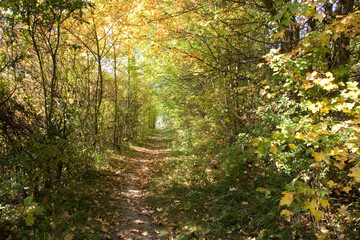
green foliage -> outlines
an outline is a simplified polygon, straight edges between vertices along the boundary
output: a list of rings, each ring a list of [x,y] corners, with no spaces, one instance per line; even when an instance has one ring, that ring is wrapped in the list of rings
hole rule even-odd
[[[39,204],[33,201],[33,197],[32,196],[28,196],[28,197],[24,199],[24,211],[26,215],[25,220],[25,222],[27,226],[31,226],[34,225],[36,215],[40,214],[44,211],[43,210],[40,206],[39,208]]]
[[[314,237],[310,228],[306,229],[300,226],[289,226],[280,213],[278,205],[281,197],[281,190],[286,184],[283,176],[274,174],[271,166],[265,167],[255,163],[250,164],[243,155],[244,151],[234,144],[232,148],[225,149],[221,158],[201,158],[187,155],[177,154],[159,164],[157,168],[161,170],[152,182],[153,188],[153,194],[150,202],[154,208],[162,205],[162,211],[157,214],[156,218],[161,221],[165,216],[173,227],[169,234],[179,239],[208,238],[227,238],[244,239],[249,237],[276,238],[285,238],[291,235],[309,238]],[[250,158],[250,154],[245,157]]]

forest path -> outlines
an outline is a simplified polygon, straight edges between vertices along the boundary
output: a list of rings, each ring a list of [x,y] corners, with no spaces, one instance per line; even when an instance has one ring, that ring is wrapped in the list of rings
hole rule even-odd
[[[167,147],[167,140],[163,138],[159,132],[139,146],[131,146],[128,152],[125,153],[124,156],[113,157],[112,162],[112,168],[115,176],[117,176],[118,181],[114,181],[108,185],[112,190],[110,194],[111,207],[107,210],[110,212],[106,215],[114,217],[109,220],[109,228],[102,229],[107,232],[106,238],[111,239],[124,239],[128,240],[147,239],[161,239],[166,232],[166,226],[155,224],[152,215],[156,210],[150,209],[146,204],[146,199],[149,195],[149,183],[152,177],[155,173],[154,167],[156,162],[166,158],[169,154]]]

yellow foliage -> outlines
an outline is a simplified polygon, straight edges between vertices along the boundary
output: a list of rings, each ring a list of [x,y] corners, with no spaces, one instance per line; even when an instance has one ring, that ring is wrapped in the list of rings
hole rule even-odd
[[[310,167],[314,169],[317,168],[323,168],[323,166],[316,162],[310,165]]]
[[[337,146],[335,147],[331,150],[331,151],[330,155],[333,156],[337,155],[337,153],[341,152],[344,150],[339,150],[341,149]]]
[[[337,185],[338,184],[334,183],[335,182],[331,180],[327,182],[328,186],[331,188]]]
[[[341,162],[336,162],[335,161],[334,166],[342,170],[342,168],[343,170],[346,165],[345,163]]]
[[[329,201],[324,199],[320,199],[319,202],[321,206],[321,207],[326,208],[330,206]]]
[[[353,177],[354,177],[356,182],[360,182],[360,167],[356,166],[358,167],[351,168],[350,171],[351,169],[351,173],[347,175]]]
[[[290,206],[293,200],[293,193],[287,192],[289,191],[285,191],[281,193],[284,194],[284,195],[280,202],[280,205],[285,205]]]
[[[307,140],[304,135],[300,132],[298,132],[295,137],[297,139],[298,139],[302,140],[307,141]]]
[[[304,204],[304,209],[308,209],[310,212],[312,216],[314,216],[316,222],[318,222],[323,216],[323,215],[322,211],[318,210],[319,205],[318,204],[316,200],[317,199],[312,199],[311,202],[307,201]]]
[[[283,216],[290,217],[293,213],[291,211],[284,209],[286,210],[282,210],[280,214],[281,215],[285,215]]]
[[[293,150],[295,151],[297,149],[296,145],[292,144],[289,144],[289,147]]]
[[[309,138],[315,140],[315,138],[319,135],[317,133],[313,132],[309,132],[308,137]]]
[[[351,192],[352,188],[348,186],[345,187],[341,190],[347,193],[349,193],[350,190]]]
[[[316,152],[315,151],[312,155],[315,159],[317,163],[319,160],[323,160],[329,165],[331,164],[329,160],[327,158],[325,154],[321,152],[320,153]]]
[[[271,147],[269,151],[274,154],[276,154],[278,151],[277,147],[275,145]]]
[[[337,85],[333,83],[334,79],[335,79],[332,73],[331,72],[327,72],[325,73],[325,77],[321,76],[317,77],[319,75],[318,72],[314,71],[313,73],[308,73],[307,75],[307,79],[308,83],[303,87],[306,89],[310,88],[312,87],[310,82],[308,81],[313,81],[314,83],[318,85],[322,88],[328,91],[332,90],[339,87]]]

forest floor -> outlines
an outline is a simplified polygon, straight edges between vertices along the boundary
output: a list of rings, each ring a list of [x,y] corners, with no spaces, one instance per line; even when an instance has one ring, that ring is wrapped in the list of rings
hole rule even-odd
[[[131,240],[154,239],[219,239],[223,236],[227,239],[251,239],[247,237],[239,238],[239,231],[241,225],[230,227],[222,224],[227,216],[224,210],[224,206],[234,199],[233,192],[228,190],[228,182],[218,183],[214,178],[221,169],[215,170],[202,159],[175,149],[169,132],[159,132],[146,140],[141,144],[131,145],[128,150],[120,154],[112,154],[107,160],[107,165],[100,169],[99,173],[102,178],[102,185],[95,187],[98,197],[99,203],[94,207],[96,214],[94,219],[99,223],[93,229],[98,235],[101,239],[116,239]],[[217,199],[216,204],[213,199]]]
[[[168,157],[169,153],[167,149],[167,140],[163,138],[161,134],[156,134],[138,146],[130,146],[129,150],[123,156],[117,155],[113,155],[109,163],[111,165],[106,169],[110,172],[106,188],[108,195],[109,203],[105,209],[104,218],[99,217],[100,221],[102,225],[101,229],[104,233],[105,238],[112,239],[124,239],[128,240],[147,239],[161,239],[167,234],[167,230],[163,223],[153,218],[152,215],[157,211],[161,211],[160,208],[152,209],[147,205],[146,200],[149,195],[149,182],[156,171],[154,168],[156,163]]]
[[[28,230],[28,239],[63,239],[67,240],[84,239],[116,239],[125,240],[160,239],[164,240],[171,239],[187,240],[194,239],[252,239],[263,227],[274,228],[279,224],[273,214],[272,207],[278,209],[278,205],[272,201],[265,201],[263,194],[253,190],[253,186],[241,184],[250,176],[234,171],[235,177],[223,177],[226,168],[213,163],[214,158],[192,155],[183,150],[181,145],[172,138],[174,134],[165,131],[156,133],[141,144],[132,144],[121,152],[108,151],[100,153],[96,166],[68,187],[56,193],[51,201],[55,204],[54,214],[39,221],[38,232]]]

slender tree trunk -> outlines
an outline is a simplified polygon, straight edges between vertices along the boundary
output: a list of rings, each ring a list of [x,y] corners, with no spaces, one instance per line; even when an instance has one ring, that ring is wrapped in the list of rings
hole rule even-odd
[[[130,97],[131,79],[131,60],[129,56],[128,58],[128,78],[126,90],[126,104],[125,108],[126,108],[125,120],[125,124],[124,129],[125,127],[124,134],[125,132],[125,137],[127,138],[131,137],[129,135],[129,120],[130,102]]]
[[[94,30],[96,45],[96,58],[98,66],[98,74],[96,87],[96,91],[95,96],[96,94],[95,104],[95,108],[94,115],[95,113],[94,126],[94,131],[95,137],[94,146],[96,146],[98,141],[98,137],[99,129],[98,131],[99,114],[102,101],[103,93],[103,83],[102,64],[102,56],[100,52],[100,45],[96,30],[96,26],[94,24]]]
[[[113,142],[113,148],[118,148],[119,146],[119,137],[118,139],[119,133],[118,127],[119,123],[119,119],[118,100],[118,91],[117,72],[117,62],[116,49],[115,44],[113,48],[114,54],[114,77],[115,92],[114,107],[114,123]]]

